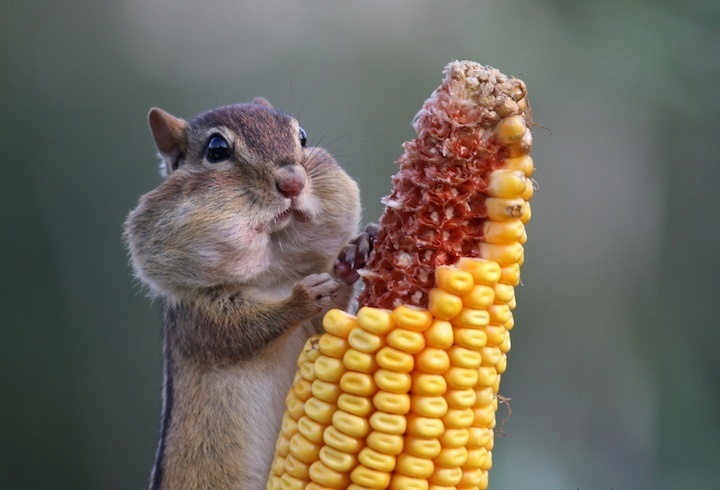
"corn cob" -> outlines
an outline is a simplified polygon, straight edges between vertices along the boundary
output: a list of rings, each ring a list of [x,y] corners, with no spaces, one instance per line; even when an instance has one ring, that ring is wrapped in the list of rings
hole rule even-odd
[[[501,374],[506,370],[515,297],[530,211],[528,201],[533,193],[529,110],[523,82],[472,62],[454,62],[446,67],[444,81],[424,105],[415,122],[418,138],[406,144],[381,223],[381,229],[366,270],[362,273],[365,284],[357,316],[333,309],[323,319],[325,333],[309,339],[298,361],[298,372],[286,401],[287,408],[267,489],[391,489],[426,490],[487,488]]]

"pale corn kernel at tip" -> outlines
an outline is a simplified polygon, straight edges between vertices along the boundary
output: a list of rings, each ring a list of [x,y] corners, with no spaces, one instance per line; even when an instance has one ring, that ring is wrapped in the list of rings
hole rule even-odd
[[[525,133],[527,128],[525,121],[521,115],[512,115],[501,120],[496,126],[495,133],[498,140],[503,144],[507,145],[521,140]]]
[[[447,383],[444,377],[439,374],[432,374],[416,371],[412,373],[411,372],[412,384],[410,391],[414,394],[428,396],[441,396],[447,391]]]
[[[526,235],[525,225],[518,219],[510,219],[503,221],[486,221],[483,225],[483,240],[488,243],[499,244],[509,243],[515,241],[520,242]]]
[[[415,360],[413,356],[409,354],[396,349],[395,348],[386,346],[379,350],[376,354],[376,361],[381,367],[392,371],[407,373],[411,372],[414,367]]]
[[[317,378],[330,383],[337,383],[345,372],[346,370],[341,359],[332,358],[321,354],[314,363],[314,373]]]
[[[275,448],[275,452],[276,456],[285,457],[289,454],[289,439],[282,435],[280,435],[276,442]],[[299,430],[299,420],[298,422],[298,432]]]
[[[469,308],[463,308],[457,316],[452,319],[451,324],[456,327],[471,328],[481,328],[487,326],[490,320],[490,315],[488,311],[479,309]]]
[[[328,425],[331,421],[334,413],[337,409],[336,405],[320,400],[312,396],[305,404],[305,414],[316,422]]]
[[[519,218],[523,223],[523,224],[527,224],[530,221],[531,217],[531,207],[529,202],[525,202],[525,205],[523,206],[522,213]]]
[[[409,394],[401,394],[383,391],[378,391],[374,396],[372,402],[376,409],[380,410],[387,413],[403,415],[409,412],[411,404]]]
[[[378,335],[367,331],[361,328],[356,328],[351,331],[348,337],[348,341],[353,348],[359,351],[369,353],[374,353],[385,345],[385,339]]]
[[[326,333],[320,337],[318,344],[319,352],[327,356],[334,358],[342,358],[345,353],[350,347],[350,345],[347,338],[339,337],[330,333]]]
[[[290,440],[289,446],[290,448],[290,453],[298,460],[306,464],[310,464],[318,459],[321,447],[321,446],[312,442],[307,439],[300,433],[296,433]]]
[[[462,328],[458,327],[453,329],[454,331],[455,343],[460,346],[473,350],[479,350],[487,344],[487,334],[482,329],[468,328]]]
[[[476,402],[476,393],[473,387],[461,388],[463,389],[456,388],[448,389],[444,395],[443,395],[447,402],[449,408],[464,408],[473,407]],[[477,380],[477,373],[475,378]]]
[[[462,308],[462,299],[458,296],[438,288],[434,288],[429,292],[428,303],[428,308],[431,314],[436,318],[442,320],[449,320],[459,313]]]
[[[441,490],[457,489],[456,485],[462,480],[462,470],[460,467],[450,468],[436,467],[434,473],[428,478],[431,483],[429,490]]]
[[[507,146],[508,157],[513,158],[523,156],[529,154],[532,148],[532,132],[527,128],[521,139],[512,143]]]
[[[396,461],[396,456],[385,454],[370,447],[366,447],[361,450],[357,457],[360,464],[375,470],[385,472],[392,472],[395,467]]]
[[[526,214],[529,203],[519,197],[515,198],[498,198],[490,197],[485,199],[485,205],[488,219],[495,222],[501,222],[513,219],[517,219],[526,224],[522,217]]]
[[[465,464],[468,458],[468,450],[464,447],[457,447],[455,448],[443,448],[437,456],[433,460],[436,466],[445,467],[460,467]]]
[[[291,418],[289,414],[285,413],[282,420],[281,425],[281,434],[289,440],[297,431],[297,421]]]
[[[327,426],[326,424],[321,424],[305,415],[299,419],[297,423],[297,431],[310,441],[317,444],[321,443],[323,440],[323,432]],[[282,454],[281,448],[277,447],[278,454]],[[289,441],[288,443],[288,451],[289,449]]]
[[[445,374],[444,374],[448,387],[452,389],[459,389],[472,388],[476,385],[478,378],[478,370],[455,366],[451,366]]]
[[[476,284],[480,284],[493,285],[500,279],[500,266],[493,261],[483,258],[479,258],[461,257],[457,263],[456,266],[465,271],[469,272],[473,277]]]
[[[466,348],[459,345],[454,345],[447,350],[451,366],[457,366],[467,368],[476,368],[480,366],[483,360],[480,352],[478,351]]]
[[[308,399],[312,394],[312,383],[300,377],[293,385],[293,389],[294,393],[300,400],[304,401]]]
[[[271,474],[275,475],[280,476],[284,473],[285,457],[281,456],[276,456],[273,461],[271,467]]]
[[[356,317],[346,312],[339,309],[331,309],[323,316],[323,328],[329,333],[342,338],[347,338],[352,329],[356,327],[358,324]]]
[[[300,461],[291,454],[285,458],[285,473],[300,480],[309,481],[309,467],[311,466]]]
[[[447,413],[442,417],[441,421],[444,425],[445,428],[460,429],[469,428],[472,424],[474,420],[474,413],[472,408],[449,408]]]
[[[413,477],[399,474],[393,474],[388,490],[429,490],[429,484],[426,479]]]
[[[430,324],[433,318],[429,311],[419,308],[406,305],[401,305],[392,310],[392,319],[395,324],[406,329],[421,332],[425,330]]]
[[[438,455],[442,449],[442,446],[440,442],[437,438],[426,438],[411,436],[405,436],[405,448],[403,452],[406,454],[420,458],[427,459],[432,459]]]
[[[436,438],[440,436],[444,432],[445,428],[441,419],[430,417],[425,417],[410,413],[407,417],[407,435],[412,436],[429,439]]]
[[[471,274],[456,267],[450,266],[440,266],[436,268],[435,275],[436,283],[438,287],[452,294],[461,296],[468,293],[474,285],[474,280]]]
[[[337,403],[338,408],[346,412],[362,417],[368,417],[374,410],[373,404],[369,398],[349,393],[344,393],[339,396]]]
[[[531,177],[534,171],[534,166],[532,158],[528,155],[524,155],[518,157],[510,158],[506,158],[503,165],[504,168],[508,169],[521,171],[526,177]]]
[[[306,480],[299,479],[292,476],[287,473],[281,476],[280,483],[280,490],[304,490],[307,482]]]
[[[357,313],[357,320],[362,328],[367,331],[379,335],[385,335],[393,328],[394,324],[391,311],[382,309],[369,307],[366,306],[359,309]]]
[[[488,259],[496,262],[503,267],[511,264],[518,264],[523,260],[524,254],[524,249],[522,245],[516,242],[510,242],[512,243],[502,244],[480,243],[479,248],[481,256]]]
[[[301,400],[295,396],[292,396],[291,399],[286,401],[286,411],[293,419],[297,420],[303,416],[305,412],[305,407],[304,409],[305,402]]]
[[[320,461],[318,460],[311,465],[309,469],[309,477],[315,482],[333,489],[345,489],[350,483],[350,479],[346,472],[338,472],[329,468]]]
[[[332,403],[336,403],[341,391],[338,384],[316,379],[312,384],[312,394],[314,397],[326,402]]]
[[[349,472],[357,465],[358,459],[355,454],[343,452],[331,446],[323,446],[319,453],[319,459],[329,468],[339,472]]]
[[[396,328],[387,335],[386,339],[387,345],[407,353],[412,354],[422,351],[425,346],[425,338],[423,333],[402,328]]]
[[[423,333],[425,341],[425,346],[442,349],[448,349],[453,343],[454,339],[452,327],[451,323],[446,320],[435,319],[427,330]]]
[[[406,416],[397,414],[392,414],[379,411],[375,411],[369,418],[369,423],[373,430],[390,434],[403,434],[407,427],[407,420]]]
[[[351,348],[345,354],[342,359],[343,365],[349,370],[369,374],[373,373],[377,370],[378,365],[373,354],[364,352]]]
[[[534,194],[535,189],[535,185],[531,179],[527,179],[525,184],[525,188],[521,194],[520,195],[521,198],[526,201],[530,201],[532,198]]]
[[[394,393],[406,393],[411,389],[412,377],[407,373],[402,373],[385,369],[379,369],[374,373],[373,378],[377,387],[382,390]]]
[[[433,396],[423,395],[411,395],[410,398],[411,403],[410,410],[413,414],[425,417],[430,417],[439,418],[446,414],[448,410],[448,405],[447,401],[443,396],[437,395]]]
[[[509,335],[507,329],[502,325],[496,325],[492,324],[485,327],[484,331],[487,337],[486,345],[493,346],[500,346],[504,340],[507,335]]]
[[[486,285],[478,284],[467,294],[461,297],[464,307],[478,309],[484,309],[490,306],[495,300],[495,295],[492,287]]]
[[[332,420],[332,426],[344,434],[357,438],[363,438],[370,432],[371,428],[367,418],[360,417],[338,409],[333,415]]]
[[[415,355],[415,369],[422,372],[430,374],[441,374],[445,372],[449,369],[450,365],[449,357],[446,351],[441,349],[427,347],[421,352]]]
[[[402,435],[398,434],[389,434],[384,432],[373,430],[366,438],[366,442],[367,446],[382,453],[395,456],[401,453],[404,448],[404,439]]]
[[[344,392],[367,397],[373,396],[377,392],[377,387],[372,376],[368,374],[350,371],[343,373],[339,385]]]
[[[316,378],[315,370],[314,367],[314,363],[305,362],[299,367],[299,371],[302,377],[312,383]]]
[[[395,472],[400,474],[417,478],[422,478],[426,479],[434,472],[434,465],[431,460],[410,455],[402,452],[397,458]]]
[[[528,178],[520,171],[501,168],[490,173],[488,182],[487,195],[494,197],[511,198],[520,197],[526,191]]]
[[[352,436],[343,432],[333,425],[326,427],[322,435],[323,442],[327,445],[345,453],[354,454],[358,452],[363,448],[365,444],[363,440],[360,436]],[[352,421],[346,421],[341,422],[341,426],[352,429],[354,426]],[[357,432],[361,432],[359,429]]]
[[[470,436],[470,432],[469,428],[453,429],[447,428],[439,439],[442,447],[448,447],[452,448],[459,447],[465,447],[469,442]]]
[[[390,482],[390,473],[372,469],[360,464],[351,472],[350,477],[353,483],[369,488],[381,490],[387,488]]]

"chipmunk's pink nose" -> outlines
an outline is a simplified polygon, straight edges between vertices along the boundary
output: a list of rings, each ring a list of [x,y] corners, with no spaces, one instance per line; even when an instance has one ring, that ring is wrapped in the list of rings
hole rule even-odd
[[[276,186],[281,195],[287,198],[295,198],[301,193],[305,185],[305,175],[295,170],[288,170],[276,178]]]

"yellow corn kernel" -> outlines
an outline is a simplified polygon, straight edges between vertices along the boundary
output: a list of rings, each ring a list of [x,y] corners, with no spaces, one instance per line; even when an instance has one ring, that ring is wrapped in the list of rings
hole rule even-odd
[[[512,158],[518,157],[529,154],[532,147],[532,136],[530,130],[527,128],[522,138],[518,141],[508,144],[507,148],[508,156]]]
[[[309,482],[304,488],[304,490],[331,490],[329,488],[314,482]]]
[[[297,421],[290,417],[290,415],[286,412],[283,417],[281,424],[281,434],[289,440],[297,431]]]
[[[527,224],[531,218],[531,207],[529,202],[525,202],[525,205],[522,210],[522,213],[519,219],[524,223],[522,224]]]
[[[392,371],[385,369],[378,369],[373,376],[376,386],[381,390],[394,393],[407,393],[410,389],[412,381],[412,377],[407,373],[403,373]]]
[[[404,393],[402,394],[383,391],[378,391],[374,396],[372,402],[377,409],[387,413],[398,414],[406,414],[410,409],[410,396]]]
[[[354,469],[350,475],[352,482],[358,485],[373,489],[386,489],[390,483],[390,473],[375,470],[361,464]]]
[[[400,474],[417,478],[428,478],[434,472],[434,465],[431,460],[410,455],[402,452],[397,458],[397,461],[395,471]]]
[[[403,452],[409,455],[414,456],[419,458],[432,459],[438,455],[442,449],[441,444],[437,438],[428,439],[419,437],[410,436],[406,436],[404,444],[405,448]]]
[[[484,447],[488,445],[490,440],[492,440],[493,434],[492,429],[485,427],[471,427],[467,429],[469,434],[469,439],[467,445],[468,448]]]
[[[411,374],[412,380],[411,392],[417,395],[423,395],[430,396],[443,395],[447,389],[447,385],[446,381],[442,375],[421,373],[421,372],[416,371]]]
[[[275,451],[276,456],[285,457],[289,454],[289,440],[283,436],[278,438],[275,448],[276,452]],[[298,432],[299,430],[299,420],[298,422]]]
[[[297,420],[304,415],[304,406],[305,402],[294,396],[294,392],[291,391],[292,397],[286,401],[286,411],[293,419]]]
[[[514,318],[511,314],[508,320],[508,321],[503,324],[503,325],[507,331],[511,330],[514,326]],[[507,306],[511,309],[513,308],[509,305]]]
[[[351,331],[348,338],[350,345],[355,349],[362,352],[371,353],[375,352],[385,345],[385,341],[383,337],[370,332],[366,331],[361,328],[356,328]]]
[[[312,396],[305,404],[305,412],[307,416],[319,423],[324,424],[329,424],[332,419],[333,415],[337,408],[334,404],[323,401]]]
[[[457,388],[448,389],[444,396],[447,402],[448,407],[455,408],[465,408],[474,406],[477,398],[475,390],[471,387],[461,389],[455,389]],[[477,381],[477,371],[473,370],[476,374],[475,378]]]
[[[375,470],[385,472],[392,472],[395,466],[396,460],[396,456],[385,454],[375,450],[370,447],[365,447],[357,456],[359,462],[363,465]]]
[[[471,274],[455,267],[447,266],[439,266],[435,272],[435,278],[438,287],[450,293],[460,296],[468,293],[474,285],[474,280]]]
[[[370,425],[368,419],[351,414],[342,410],[337,410],[332,417],[332,425],[341,432],[352,437],[361,438],[366,436],[370,431]]]
[[[318,379],[317,379],[312,384],[312,395],[316,398],[331,403],[335,403],[341,392],[339,385]]]
[[[454,328],[455,343],[460,346],[469,349],[478,351],[487,344],[487,335],[483,330],[471,328]]]
[[[468,458],[468,450],[464,447],[459,447],[455,448],[443,448],[438,455],[434,459],[435,466],[450,467],[460,467],[465,464]]]
[[[512,198],[520,196],[525,191],[527,179],[522,172],[509,169],[502,168],[490,172],[487,193],[488,195],[493,197]]]
[[[454,345],[447,350],[451,366],[457,366],[467,368],[476,368],[480,366],[483,360],[480,352],[463,347],[459,345]]]
[[[462,299],[458,296],[438,288],[434,288],[429,292],[428,303],[428,308],[431,313],[436,319],[445,320],[449,320],[459,313],[462,308]]]
[[[463,296],[462,299],[463,304],[466,308],[485,309],[491,305],[495,299],[495,294],[493,288],[486,285],[478,284],[473,287],[470,292]]]
[[[495,367],[498,374],[502,374],[506,371],[507,367],[507,355],[503,353],[502,353]]]
[[[308,381],[301,377],[301,378],[294,382],[293,387],[294,392],[298,399],[304,401],[308,399],[312,394],[312,384]]]
[[[429,478],[430,482],[448,487],[454,488],[462,480],[462,471],[461,467],[449,468],[440,467],[436,466],[435,470]],[[432,485],[429,489],[433,489]]]
[[[514,219],[518,219],[525,224],[528,222],[522,219],[526,214],[530,204],[520,197],[514,198],[500,198],[490,197],[485,199],[486,210],[488,219],[494,222],[499,222]]]
[[[518,115],[512,115],[501,120],[497,125],[495,131],[496,136],[499,142],[506,145],[518,142],[522,139],[527,129],[527,126],[522,116]]]
[[[504,221],[496,222],[487,220],[483,226],[483,234],[484,241],[488,243],[499,244],[507,243],[517,241],[521,241],[526,235],[524,224],[518,219],[512,219]]]
[[[482,359],[482,366],[496,366],[498,363],[502,354],[502,353],[499,347],[491,346],[486,345],[480,352]]]
[[[280,490],[303,490],[307,482],[304,480],[299,479],[292,476],[288,473],[281,476],[280,483]]]
[[[478,482],[477,489],[480,490],[487,490],[489,482],[489,475],[488,471],[482,471],[481,476],[481,477]]]
[[[411,404],[410,411],[414,414],[425,417],[441,417],[447,413],[448,405],[444,397],[440,396],[411,395]]]
[[[534,171],[534,166],[532,158],[528,155],[518,156],[520,157],[508,158],[505,160],[504,167],[508,169],[522,171],[528,178],[532,175]]]
[[[369,487],[361,486],[363,485],[358,485],[354,483],[353,483],[349,486],[348,486],[347,490],[374,490]]]
[[[404,440],[402,435],[396,434],[390,434],[378,431],[372,431],[366,438],[367,447],[368,446],[377,451],[390,455],[398,455],[403,451],[404,445]]]
[[[524,191],[521,193],[520,197],[526,201],[527,201],[531,200],[534,194],[535,189],[535,185],[533,181],[530,179],[526,179]]]
[[[508,333],[504,326],[500,325],[489,325],[483,330],[486,334],[486,345],[495,346],[501,345]]]
[[[498,346],[503,353],[506,354],[511,350],[511,337],[508,333],[508,335],[506,335],[501,344]]]
[[[451,366],[447,352],[441,349],[431,348],[427,348],[415,355],[415,362],[416,370],[426,373],[433,374],[442,374]]]
[[[422,351],[425,346],[425,338],[422,333],[402,328],[396,328],[388,334],[386,338],[386,342],[390,346],[407,353],[412,354]]]
[[[494,386],[498,378],[497,372],[495,368],[491,366],[481,366],[478,370],[478,385],[486,387],[489,386]]]
[[[469,272],[473,277],[475,284],[480,284],[493,285],[500,279],[500,266],[493,261],[481,258],[477,258],[461,257],[457,263],[457,266],[463,270]]]
[[[279,475],[284,471],[284,467],[283,469],[280,469],[280,473],[272,474],[268,480],[267,486],[267,490],[281,490],[281,480]]]
[[[462,429],[470,427],[474,420],[474,413],[472,408],[449,408],[446,414],[441,418],[444,427],[454,429]]]
[[[376,431],[383,432],[389,434],[402,434],[405,432],[407,425],[407,419],[405,416],[397,414],[391,414],[379,411],[376,411],[370,416],[369,421],[370,426]]]
[[[485,460],[481,466],[480,469],[481,469],[485,472],[489,471],[492,467],[492,452],[488,450]]]
[[[297,421],[297,431],[310,441],[317,444],[323,441],[323,432],[326,426],[325,424],[320,424],[306,415],[305,415]],[[278,454],[282,454],[283,451],[278,446],[277,450]]]
[[[430,324],[433,318],[429,311],[405,305],[401,305],[392,310],[392,318],[395,324],[408,330],[419,332],[424,331]]]
[[[485,463],[488,453],[487,449],[483,447],[478,447],[467,450],[467,460],[465,466],[469,468],[481,468]]]
[[[327,333],[321,336],[318,345],[319,351],[325,355],[334,358],[342,358],[344,354],[349,348],[350,346],[347,338],[343,338],[338,336]]]
[[[413,477],[400,474],[394,474],[391,479],[388,490],[429,490],[429,484],[426,479]]]
[[[338,408],[352,414],[362,417],[366,417],[375,410],[369,398],[351,394],[349,393],[344,393],[339,396],[337,403]]]
[[[337,383],[346,370],[341,359],[337,359],[322,355],[317,358],[314,364],[315,375],[322,380],[331,383]]]
[[[276,455],[272,463],[271,468],[271,474],[281,476],[284,471],[285,457]]]
[[[507,304],[514,300],[515,296],[515,288],[507,284],[499,283],[494,286],[494,290],[495,302],[499,304]]]
[[[411,372],[414,367],[414,356],[391,347],[385,346],[376,353],[376,360],[381,367],[393,371],[407,373]]]
[[[452,319],[452,325],[457,327],[470,328],[481,328],[489,324],[490,318],[488,311],[470,308],[463,308],[457,316]]]
[[[305,359],[310,362],[314,362],[320,354],[320,353],[317,347],[319,342],[320,334],[316,334],[308,338],[304,346],[301,356],[302,357],[304,356]]]
[[[309,465],[304,463],[300,461],[291,454],[285,458],[285,472],[289,475],[301,480],[309,480]]]
[[[407,417],[407,435],[430,439],[439,437],[444,432],[445,428],[441,419],[430,417],[424,417],[410,413]]]
[[[362,307],[357,313],[357,320],[362,328],[367,331],[379,335],[384,335],[392,329],[394,325],[392,314],[389,310],[367,307]]]
[[[424,333],[425,343],[428,347],[443,349],[449,348],[452,344],[454,340],[452,326],[449,321],[436,319]]]
[[[504,304],[493,304],[488,310],[489,315],[490,319],[490,323],[504,325],[512,318],[512,313],[508,305]]]
[[[494,424],[495,420],[495,410],[492,404],[480,406],[473,408],[474,418],[473,425],[479,427],[489,427]]]
[[[349,371],[342,375],[339,385],[342,391],[349,393],[369,397],[374,395],[377,389],[372,376],[368,374]]]
[[[349,348],[342,359],[344,365],[348,370],[370,374],[375,372],[378,366],[374,355],[351,348]]]
[[[444,433],[440,436],[439,441],[442,447],[449,448],[464,447],[468,444],[470,436],[469,428],[453,429],[449,428],[444,431]]]
[[[503,267],[511,264],[517,264],[522,262],[524,254],[524,250],[522,245],[516,242],[510,242],[512,243],[502,244],[480,243],[479,245],[480,253],[483,257],[496,262]]]
[[[471,469],[463,469],[461,481],[456,485],[460,488],[477,488],[481,481],[482,481],[483,473],[479,468],[475,468]]]
[[[360,451],[364,447],[364,443],[360,436],[352,436],[343,432],[334,426],[329,426],[324,431],[322,435],[323,441],[326,444],[342,452],[350,454],[354,454]],[[362,428],[358,429],[354,423],[354,421],[345,420],[341,422],[341,426],[347,430],[356,431],[356,433],[362,433]]]
[[[314,367],[314,363],[307,362],[299,366],[299,370],[301,377],[309,381],[309,382],[313,382],[316,378]]]
[[[323,316],[323,327],[325,331],[338,337],[347,338],[352,329],[356,327],[358,323],[356,317],[339,309],[331,309]]]
[[[358,459],[356,455],[351,453],[347,453],[338,450],[331,446],[323,446],[319,455],[320,459],[328,468],[342,473],[346,473],[352,470],[357,464]]]
[[[310,441],[301,434],[297,433],[290,439],[289,446],[291,454],[298,460],[309,465],[318,458],[321,446]]]
[[[347,473],[335,471],[326,466],[322,461],[318,460],[311,465],[309,469],[309,476],[314,482],[333,489],[345,489],[350,483],[350,479]]]

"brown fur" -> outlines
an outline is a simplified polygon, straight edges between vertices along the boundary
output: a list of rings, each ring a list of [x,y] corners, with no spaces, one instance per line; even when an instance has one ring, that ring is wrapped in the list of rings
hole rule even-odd
[[[296,358],[307,336],[319,330],[320,313],[332,307],[347,308],[352,288],[330,276],[336,255],[356,235],[360,209],[357,186],[324,149],[300,147],[298,124],[293,118],[273,110],[266,101],[229,106],[204,113],[189,123],[155,108],[148,116],[167,180],[144,196],[126,220],[126,238],[136,275],[164,305],[165,368],[162,435],[151,483],[152,489],[259,489],[265,487],[286,395],[292,380]],[[203,159],[208,139],[214,134],[222,134],[231,144],[233,152],[229,160],[211,164]],[[300,194],[290,199],[279,192],[285,182],[291,190],[304,181]]]

